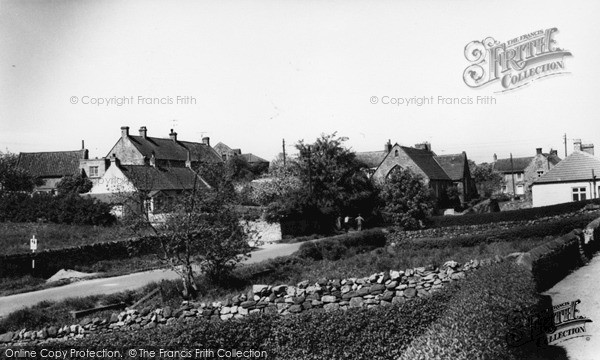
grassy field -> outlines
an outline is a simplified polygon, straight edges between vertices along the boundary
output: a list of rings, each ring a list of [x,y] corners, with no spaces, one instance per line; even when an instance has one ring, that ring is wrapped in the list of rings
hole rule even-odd
[[[34,234],[38,240],[38,251],[83,245],[95,243],[122,240],[133,237],[134,234],[127,229],[119,226],[104,227],[100,226],[56,224],[50,223],[0,223],[0,254],[13,254],[30,252],[29,242]]]

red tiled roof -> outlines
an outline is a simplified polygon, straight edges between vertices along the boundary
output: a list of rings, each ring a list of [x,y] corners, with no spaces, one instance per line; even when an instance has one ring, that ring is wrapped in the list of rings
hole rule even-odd
[[[153,152],[156,160],[186,161],[189,150],[192,161],[206,162],[213,163],[222,162],[222,158],[216,151],[206,144],[186,141],[175,141],[170,139],[136,136],[130,135],[129,138],[137,149],[150,160]]]
[[[36,177],[62,177],[68,175],[76,175],[79,171],[79,160],[83,158],[85,150],[78,150],[74,151],[41,152],[33,153],[20,153],[18,160],[17,165],[27,171],[32,175]]]
[[[575,151],[539,178],[535,180],[534,184],[567,182],[584,181],[592,181],[592,170],[593,170],[598,182],[600,178],[600,160],[594,156],[584,152]]]
[[[435,159],[450,178],[451,180],[456,181],[462,180],[464,176],[465,170],[466,156],[464,152],[460,154],[451,154],[434,156]]]

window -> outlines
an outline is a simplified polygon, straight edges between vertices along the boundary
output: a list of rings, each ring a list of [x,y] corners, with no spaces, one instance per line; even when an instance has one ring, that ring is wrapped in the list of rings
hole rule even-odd
[[[516,180],[518,181],[522,181],[523,179],[523,173],[516,173]]]
[[[396,158],[397,156],[398,158],[399,152],[396,148],[394,155]]]
[[[581,201],[586,200],[586,189],[587,188],[583,187],[572,188],[572,195],[573,201]]]
[[[524,186],[522,185],[517,185],[516,190],[516,195],[523,195],[524,193]]]
[[[544,174],[544,171],[542,170],[538,170],[537,172],[537,176],[540,177]]]
[[[89,177],[98,177],[98,166],[90,166],[89,169]]]
[[[507,193],[507,186],[505,185],[504,184],[501,188],[502,193]]]

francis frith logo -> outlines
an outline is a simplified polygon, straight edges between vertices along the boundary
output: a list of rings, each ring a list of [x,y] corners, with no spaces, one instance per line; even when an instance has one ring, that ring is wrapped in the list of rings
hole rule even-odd
[[[464,81],[469,87],[478,88],[492,83],[499,82],[501,86],[500,92],[510,91],[521,87],[539,79],[566,73],[564,57],[573,56],[570,52],[557,46],[555,36],[558,31],[556,27],[548,29],[542,29],[526,34],[517,37],[502,43],[497,41],[492,37],[488,37],[481,41],[473,41],[467,44],[464,50],[465,57],[471,64],[464,70],[463,77]]]

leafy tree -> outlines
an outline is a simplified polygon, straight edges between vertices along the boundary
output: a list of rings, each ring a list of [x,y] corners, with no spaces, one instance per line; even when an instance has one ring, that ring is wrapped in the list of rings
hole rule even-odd
[[[493,165],[488,163],[477,164],[473,161],[469,160],[470,171],[477,186],[480,192],[482,192],[485,197],[489,197],[500,190],[502,185],[505,183],[503,178],[501,174],[493,169]]]
[[[24,191],[29,192],[33,190],[35,186],[43,185],[43,180],[35,178],[24,169],[17,167],[18,155],[13,153],[8,152],[4,153],[0,152],[0,190],[9,191]]]
[[[65,176],[61,179],[57,185],[57,191],[59,195],[74,194],[80,194],[89,192],[93,186],[93,184],[88,178],[83,176],[81,173],[77,175],[69,175]]]
[[[407,229],[413,229],[421,227],[421,223],[433,214],[434,206],[435,202],[431,191],[423,181],[420,175],[414,173],[409,169],[394,168],[390,173],[387,180],[382,185],[380,192],[380,197],[384,204],[382,214],[385,221],[391,223],[401,226]]]
[[[267,206],[279,200],[287,199],[294,192],[299,191],[302,187],[301,180],[290,171],[282,167],[280,168],[275,168],[261,178],[249,185],[250,191],[248,196],[252,202],[258,205]]]

